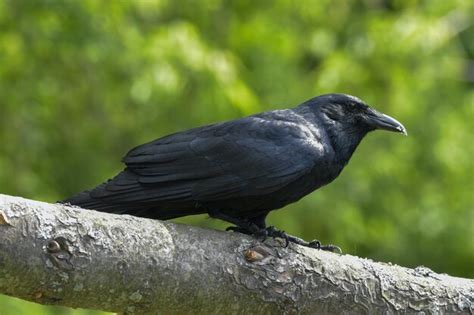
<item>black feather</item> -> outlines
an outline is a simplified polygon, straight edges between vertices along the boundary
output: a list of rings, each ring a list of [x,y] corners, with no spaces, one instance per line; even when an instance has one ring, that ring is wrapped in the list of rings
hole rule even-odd
[[[107,212],[124,213],[153,218],[164,219],[219,210],[229,216],[244,220],[257,217],[263,218],[269,211],[280,208],[300,198],[335,179],[347,163],[359,143],[368,132],[382,126],[383,117],[357,98],[342,94],[330,94],[314,98],[293,109],[271,111],[235,120],[188,130],[167,136],[134,148],[123,158],[126,168],[115,177],[91,190],[82,192],[62,202]],[[383,121],[383,129],[404,130],[403,125],[387,127],[387,121]]]

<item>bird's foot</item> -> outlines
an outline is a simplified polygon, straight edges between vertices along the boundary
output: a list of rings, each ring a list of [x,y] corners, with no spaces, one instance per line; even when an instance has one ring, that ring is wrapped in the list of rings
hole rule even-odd
[[[322,245],[319,240],[315,240],[308,242],[298,237],[290,235],[283,231],[279,230],[272,226],[270,226],[265,229],[268,237],[276,238],[277,237],[285,240],[285,247],[287,247],[290,242],[303,246],[322,250],[339,253],[342,253],[342,250],[338,246],[330,244],[326,245]]]
[[[341,248],[335,245],[330,244],[326,245],[322,245],[319,240],[315,240],[308,242],[295,236],[290,235],[285,232],[281,230],[276,229],[273,225],[262,229],[259,229],[254,226],[248,228],[246,227],[231,226],[226,229],[226,231],[232,231],[254,236],[257,238],[264,240],[269,237],[276,238],[280,238],[285,240],[285,247],[287,247],[290,242],[303,246],[323,250],[338,253],[342,253]]]

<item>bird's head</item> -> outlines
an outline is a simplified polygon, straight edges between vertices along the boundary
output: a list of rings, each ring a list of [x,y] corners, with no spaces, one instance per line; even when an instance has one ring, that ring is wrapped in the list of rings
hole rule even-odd
[[[326,124],[331,125],[338,131],[355,132],[360,132],[364,134],[377,129],[386,130],[407,135],[405,127],[397,120],[389,116],[379,112],[368,106],[365,102],[358,98],[347,94],[328,94],[317,97],[312,100],[313,106],[317,108],[319,113]]]
[[[334,150],[338,152],[337,159],[341,161],[345,165],[360,142],[368,132],[379,129],[400,133],[407,135],[405,127],[395,119],[389,116],[379,112],[370,107],[364,102],[358,98],[350,95],[342,94],[328,94],[313,98],[299,106],[297,111],[299,111],[318,126],[324,126],[324,130],[328,137]]]

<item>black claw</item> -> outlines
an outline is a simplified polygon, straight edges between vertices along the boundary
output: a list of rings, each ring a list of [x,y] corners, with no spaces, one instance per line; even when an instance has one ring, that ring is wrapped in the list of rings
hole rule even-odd
[[[330,244],[326,245],[320,246],[320,249],[323,250],[330,251],[330,252],[342,254],[342,252],[341,248],[335,245]]]
[[[321,249],[321,244],[319,240],[312,240],[314,241],[309,242],[309,247],[317,249]]]
[[[274,226],[270,226],[265,229],[267,234],[267,236],[274,238],[272,239],[279,238],[284,239],[285,241],[285,248],[288,247],[289,243],[290,242],[289,237],[285,232],[281,230],[277,230]]]

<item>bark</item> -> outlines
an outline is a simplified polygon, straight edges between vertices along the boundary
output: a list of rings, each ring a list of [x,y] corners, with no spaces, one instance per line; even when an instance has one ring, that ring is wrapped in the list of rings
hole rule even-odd
[[[294,245],[284,248],[280,242],[271,240],[264,243],[244,235],[134,217],[108,214],[3,195],[0,195],[0,293],[40,303],[95,309],[133,314],[295,314],[414,313],[474,313],[474,280],[458,278],[436,273],[424,267],[410,269],[347,255],[340,255]]]

